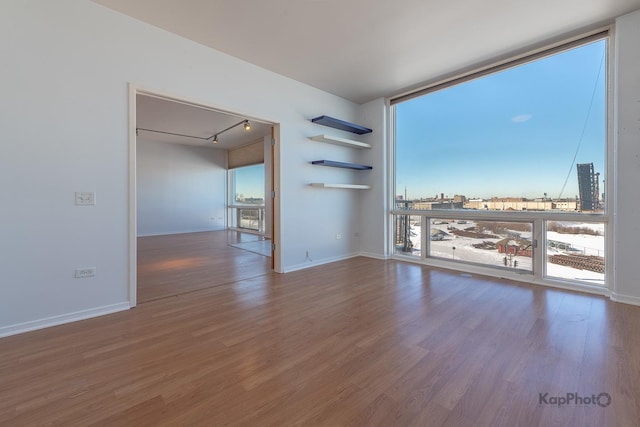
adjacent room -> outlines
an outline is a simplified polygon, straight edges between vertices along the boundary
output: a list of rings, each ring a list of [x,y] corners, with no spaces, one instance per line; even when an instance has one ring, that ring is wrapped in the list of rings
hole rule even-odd
[[[272,171],[271,167],[272,125],[162,97],[138,94],[136,98],[136,158],[137,300],[141,303],[267,274],[272,270],[272,205],[266,196],[271,193]]]

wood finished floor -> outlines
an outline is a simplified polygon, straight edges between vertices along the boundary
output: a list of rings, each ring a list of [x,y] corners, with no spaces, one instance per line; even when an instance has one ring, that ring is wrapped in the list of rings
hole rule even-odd
[[[0,339],[0,426],[64,425],[279,426],[637,426],[640,414],[640,307],[613,303],[600,297],[459,274],[401,262],[358,258],[279,276],[275,273],[143,304],[134,310]],[[610,406],[540,405],[539,392],[555,396],[575,391],[584,396],[605,392],[611,394]]]
[[[259,276],[271,272],[271,258],[231,246],[233,244],[258,241],[262,236],[234,231],[215,231],[142,237],[137,238],[138,248],[138,269],[137,274],[138,304],[158,299]]]

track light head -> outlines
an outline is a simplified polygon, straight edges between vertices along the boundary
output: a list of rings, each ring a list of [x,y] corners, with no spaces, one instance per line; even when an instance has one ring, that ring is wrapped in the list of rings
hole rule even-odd
[[[219,135],[224,133],[241,125],[243,125],[243,126],[246,132],[247,131],[251,130],[251,125],[249,121],[250,120],[245,119],[245,120],[240,121],[224,129],[219,131],[212,136],[212,137],[206,138],[207,140],[211,138],[211,142],[214,144],[218,144],[218,137]]]

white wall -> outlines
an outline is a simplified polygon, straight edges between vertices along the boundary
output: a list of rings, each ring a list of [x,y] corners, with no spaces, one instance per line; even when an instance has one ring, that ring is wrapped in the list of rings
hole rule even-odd
[[[226,200],[226,150],[150,141],[137,138],[137,236],[143,236],[217,230],[222,230],[226,227],[224,220]]]
[[[283,245],[287,244],[292,262],[284,271],[290,271],[318,264],[348,255],[356,255],[360,251],[359,239],[356,235],[360,228],[359,209],[360,192],[365,190],[318,188],[309,187],[310,183],[366,183],[368,171],[359,171],[314,165],[310,163],[315,160],[333,160],[343,162],[359,162],[358,150],[326,143],[311,141],[307,137],[322,134],[328,134],[355,139],[353,134],[309,123],[297,137],[297,143],[301,149],[291,157],[290,176],[282,176],[284,213],[282,217],[282,222],[290,225],[283,236]],[[336,113],[316,111],[312,118],[323,114],[343,118]],[[349,216],[343,216],[343,209],[346,205],[354,207]],[[295,189],[297,194],[295,198],[286,197]],[[349,120],[356,121],[354,117]]]
[[[640,253],[638,245],[640,241],[640,222],[638,218],[640,210],[640,195],[638,189],[640,181],[640,10],[616,19],[615,44],[616,53],[615,72],[615,130],[617,141],[615,160],[616,180],[617,186],[614,217],[615,276],[613,297],[617,300],[640,304],[640,288],[638,260]]]
[[[387,205],[388,187],[387,177],[389,168],[388,151],[387,107],[384,99],[380,98],[365,104],[361,106],[361,121],[374,130],[364,141],[372,145],[371,150],[363,150],[363,163],[375,165],[370,175],[371,190],[361,194],[360,212],[359,216],[362,222],[361,243],[361,252],[369,256],[379,258],[385,258],[389,256],[387,244],[388,237],[388,222],[389,210]]]
[[[322,132],[308,120],[322,113],[354,121],[358,110],[355,104],[132,19],[85,0],[4,0],[0,17],[0,55],[3,64],[0,85],[0,188],[2,201],[0,239],[0,336],[128,307],[128,163],[128,84],[280,124],[278,150],[281,154],[277,206],[282,213],[279,242],[283,253],[276,267],[284,270],[303,261],[306,248],[311,247],[316,260],[338,258],[358,251],[357,244],[348,237],[337,242],[334,232],[348,232],[354,224],[358,206],[352,192],[311,189],[306,184],[315,172],[307,162],[325,154],[322,148],[311,145],[306,136]],[[97,203],[94,207],[73,206],[74,191],[95,191]],[[73,279],[74,268],[97,267],[96,278]]]

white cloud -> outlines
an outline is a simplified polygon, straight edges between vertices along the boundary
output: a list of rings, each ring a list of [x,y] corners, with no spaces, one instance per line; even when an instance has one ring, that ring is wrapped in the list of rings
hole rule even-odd
[[[523,114],[521,115],[517,115],[511,118],[511,121],[515,123],[520,123],[528,121],[532,118],[532,115],[530,114]]]

